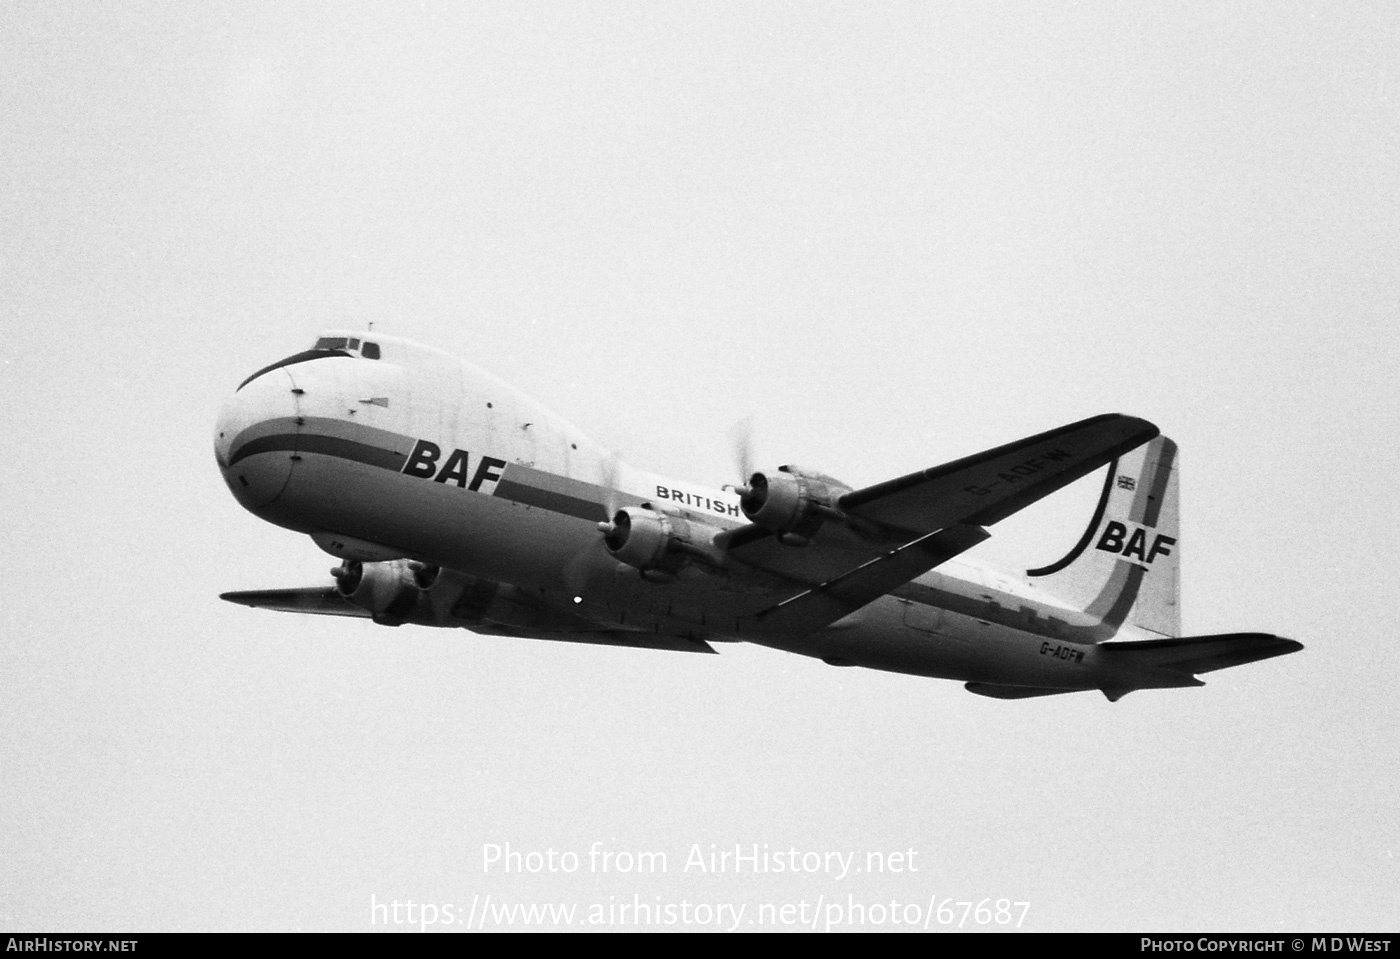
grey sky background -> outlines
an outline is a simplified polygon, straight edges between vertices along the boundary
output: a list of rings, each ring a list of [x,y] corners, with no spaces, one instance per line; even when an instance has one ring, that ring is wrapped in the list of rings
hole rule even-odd
[[[1400,752],[1395,564],[1400,224],[1400,12],[1389,3],[975,4],[170,4],[8,3],[0,8],[0,375],[7,568],[0,614],[0,928],[12,930],[371,929],[370,899],[425,902],[698,903],[1029,901],[1029,930],[1396,930],[1400,925]],[[320,328],[368,324],[471,358],[554,408],[641,467],[717,484],[735,479],[726,430],[752,412],[761,463],[798,462],[864,485],[1104,411],[1146,416],[1181,444],[1186,631],[1270,630],[1306,643],[1304,653],[1208,676],[1205,689],[994,703],[948,683],[847,669],[744,645],[710,657],[586,648],[253,611],[218,602],[219,591],[327,582],[330,556],[240,510],[220,481],[211,450],[217,405],[250,371],[309,345]],[[692,844],[859,854],[916,849],[918,873],[878,876],[704,875],[682,869]],[[1096,478],[1002,524],[974,555],[1014,570],[1053,559],[1075,541],[1091,508]],[[487,843],[584,856],[575,875],[483,872]],[[612,852],[666,852],[665,875],[590,874],[592,843]]]

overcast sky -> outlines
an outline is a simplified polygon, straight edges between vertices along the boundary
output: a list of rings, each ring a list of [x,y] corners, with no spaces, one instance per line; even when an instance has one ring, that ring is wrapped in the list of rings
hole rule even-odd
[[[1400,928],[1400,633],[1394,565],[1400,413],[1400,12],[1393,3],[580,3],[73,3],[0,6],[0,371],[7,568],[0,611],[0,928],[10,930],[377,929],[371,903],[620,903],[739,905],[1003,899],[1029,903],[1021,927],[1036,930],[1389,930]],[[310,542],[244,513],[224,488],[211,452],[217,406],[252,370],[310,345],[320,328],[369,324],[468,357],[551,406],[639,466],[716,485],[736,478],[726,431],[752,413],[760,463],[796,462],[865,485],[1105,411],[1148,417],[1182,446],[1184,628],[1189,633],[1265,630],[1303,641],[1305,652],[1208,676],[1206,688],[999,703],[939,681],[848,669],[744,645],[713,657],[571,646],[250,610],[219,602],[219,591],[326,583],[332,560]],[[1100,480],[1093,478],[1001,525],[973,555],[1011,569],[1044,564],[1078,538]],[[901,874],[709,874],[682,867],[709,845],[847,855],[916,851]],[[575,853],[578,871],[513,875],[483,865],[484,849]],[[664,875],[589,868],[594,847],[667,855]]]

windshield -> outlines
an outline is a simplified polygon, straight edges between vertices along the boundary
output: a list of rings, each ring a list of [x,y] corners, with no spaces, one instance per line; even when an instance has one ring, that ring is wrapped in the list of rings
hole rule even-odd
[[[316,341],[314,349],[319,350],[347,350],[360,353],[363,357],[370,359],[380,359],[380,350],[378,344],[351,337],[322,337]]]

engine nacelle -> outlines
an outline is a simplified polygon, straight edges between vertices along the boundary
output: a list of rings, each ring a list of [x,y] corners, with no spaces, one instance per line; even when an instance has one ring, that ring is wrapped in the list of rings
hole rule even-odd
[[[435,584],[440,572],[438,567],[401,559],[386,562],[366,563],[351,559],[332,571],[338,593],[350,602],[371,613],[373,621],[382,625],[400,626],[410,617],[418,604],[421,594]]]
[[[849,488],[828,477],[792,466],[782,466],[776,473],[755,472],[741,491],[740,506],[746,517],[755,524],[779,533],[782,540],[795,544],[805,543],[817,531],[825,517],[841,515],[835,505],[836,499]]]
[[[609,523],[600,524],[605,546],[616,559],[638,569],[644,578],[654,582],[668,582],[674,579],[677,572],[688,556],[696,558],[711,566],[722,567],[725,561],[723,551],[716,546],[714,541],[720,530],[643,506],[623,508],[617,511]]]

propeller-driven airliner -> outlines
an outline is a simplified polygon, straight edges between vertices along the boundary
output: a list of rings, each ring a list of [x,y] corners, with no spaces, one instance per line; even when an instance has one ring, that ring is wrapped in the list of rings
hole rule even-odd
[[[375,332],[331,330],[307,349],[264,367],[243,380],[218,414],[214,452],[225,481],[240,504],[261,519],[308,536],[339,561],[324,586],[224,593],[228,602],[274,610],[367,618],[378,624],[464,628],[479,634],[706,653],[719,643],[748,642],[820,659],[826,663],[962,681],[970,692],[1007,700],[1097,689],[1113,702],[1132,690],[1200,686],[1202,673],[1298,651],[1300,643],[1271,634],[1248,632],[1181,637],[1178,446],[1146,420],[1114,413],[1097,416],[858,490],[818,471],[791,465],[751,472],[733,487],[709,487],[633,468],[498,378],[439,350]],[[989,569],[961,555],[990,536],[987,527],[1100,468],[1105,475],[1095,510],[1079,539],[1059,561],[1015,574]]]

